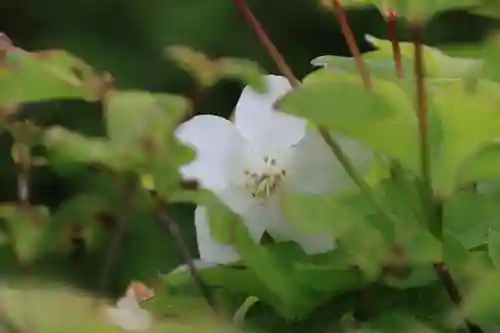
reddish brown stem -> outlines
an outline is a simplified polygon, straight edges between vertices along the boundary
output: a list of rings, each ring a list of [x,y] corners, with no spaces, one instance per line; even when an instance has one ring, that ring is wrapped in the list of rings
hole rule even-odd
[[[297,87],[300,83],[293,73],[291,69],[287,64],[284,58],[277,48],[271,40],[263,28],[260,23],[253,14],[251,10],[247,4],[245,0],[235,0],[238,7],[243,15],[245,19],[252,27],[258,38],[274,61],[280,72],[288,79],[290,83],[293,87]]]
[[[353,32],[348,23],[347,17],[340,3],[340,0],[331,0],[333,5],[334,11],[339,22],[341,29],[351,53],[355,59],[356,65],[366,88],[369,89],[371,88],[371,75],[362,58],[361,53],[355,39]]]
[[[393,54],[393,58],[395,63],[396,73],[399,78],[403,78],[404,74],[401,51],[398,38],[397,31],[397,13],[394,11],[390,11],[386,16],[386,21],[387,21],[390,38],[392,46]]]
[[[432,211],[432,200],[433,196],[432,191],[431,171],[430,160],[429,138],[427,100],[425,86],[425,65],[423,55],[423,29],[420,22],[413,22],[411,25],[411,34],[414,45],[414,69],[416,81],[416,99],[417,112],[419,123],[420,154],[422,185],[422,203],[428,215],[429,230],[439,239],[441,239],[441,227],[437,224]]]

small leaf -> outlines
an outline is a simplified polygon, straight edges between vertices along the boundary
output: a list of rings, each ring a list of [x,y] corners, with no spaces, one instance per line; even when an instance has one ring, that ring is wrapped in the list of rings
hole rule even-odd
[[[263,78],[264,73],[257,63],[242,59],[228,58],[210,59],[205,55],[182,46],[173,46],[166,49],[166,54],[178,64],[182,68],[188,72],[203,86],[208,87],[212,86],[221,79],[230,78],[238,79],[247,84],[251,85],[256,91],[265,92],[265,84]]]
[[[13,47],[6,54],[6,64],[0,74],[0,104],[4,105],[14,103],[32,102],[56,99],[76,99],[99,100],[103,92],[92,91],[88,85],[89,79],[96,82],[100,80],[87,64],[80,59],[64,51],[56,50],[33,53],[25,51],[19,48]]]
[[[112,148],[108,140],[101,138],[91,138],[68,130],[60,126],[53,126],[45,130],[43,136],[43,144],[49,151],[52,156],[52,158],[63,164],[74,163],[100,163],[115,168],[119,168],[123,165],[123,161],[119,161],[116,153]]]
[[[113,144],[118,151],[125,153],[127,151],[144,150],[161,151],[166,148],[166,142],[168,137],[187,114],[189,104],[187,100],[179,96],[164,94],[155,94],[139,91],[122,91],[108,94],[106,101],[106,121],[108,134]]]
[[[17,258],[23,264],[27,264],[33,262],[45,254],[48,249],[43,241],[44,234],[44,230],[50,223],[50,213],[47,207],[43,206],[39,206],[30,208],[23,208],[15,206],[6,207],[4,206],[0,217],[6,220],[9,232]]]

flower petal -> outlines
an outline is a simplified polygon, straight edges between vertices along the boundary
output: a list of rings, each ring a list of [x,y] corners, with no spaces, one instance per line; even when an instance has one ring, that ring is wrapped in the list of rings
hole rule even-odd
[[[135,309],[139,309],[140,307],[139,302],[138,302],[134,292],[133,291],[128,293],[128,294],[121,298],[117,301],[116,307],[122,309],[130,309],[128,310]]]
[[[240,215],[248,230],[251,236],[258,245],[262,236],[267,227],[265,216],[266,210],[262,203],[261,198],[252,196],[249,190],[244,187],[231,187],[217,193],[217,194],[222,201],[236,214]]]
[[[271,75],[267,75],[265,78],[267,86],[267,93],[259,93],[249,86],[245,87],[236,106],[235,115],[235,124],[237,128],[252,146],[258,150],[261,154],[272,154],[297,143],[305,134],[306,120],[279,112],[273,109],[273,104],[286,93],[293,90],[287,79],[281,76]]]
[[[195,180],[199,182],[200,186],[211,189],[218,189],[227,187],[232,182],[240,182],[244,180],[244,176],[243,172],[247,157],[247,143],[231,122],[221,117],[209,115],[202,115],[194,117],[188,121],[180,125],[176,131],[175,135],[181,142],[194,148],[197,152],[197,156],[195,160],[189,164],[182,167],[180,170],[184,178]]]
[[[204,261],[222,264],[234,263],[240,259],[239,255],[233,247],[229,245],[219,243],[212,237],[208,212],[207,207],[201,206],[197,206],[195,213],[195,223],[198,247],[199,248],[200,258]]]
[[[354,186],[352,179],[349,176],[323,139],[319,133],[312,131],[307,133],[303,140],[293,147],[287,161],[286,176],[285,181],[287,189],[294,192],[313,194],[324,194],[330,192],[339,192]],[[344,136],[334,135],[335,139],[360,173],[365,174],[371,169],[373,158],[373,152],[365,148],[358,142]]]
[[[146,331],[151,327],[152,323],[152,317],[150,313],[143,309],[131,310],[111,307],[106,309],[105,316],[106,320],[110,323],[118,326],[127,331]]]

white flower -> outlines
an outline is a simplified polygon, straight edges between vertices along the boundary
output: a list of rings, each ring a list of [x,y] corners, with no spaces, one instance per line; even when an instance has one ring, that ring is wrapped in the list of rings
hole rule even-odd
[[[307,234],[288,223],[282,213],[281,194],[285,191],[298,193],[319,194],[341,190],[352,186],[352,182],[320,136],[314,131],[306,132],[307,120],[274,111],[273,104],[292,88],[284,77],[272,75],[266,75],[267,93],[259,94],[249,86],[245,87],[236,106],[234,124],[228,120],[214,115],[199,115],[184,123],[177,129],[176,136],[182,142],[195,148],[197,152],[197,159],[180,169],[184,178],[198,181],[201,187],[211,190],[229,207],[242,217],[255,241],[258,242],[266,229],[276,240],[291,240],[299,243],[307,253],[312,254],[332,250],[336,246],[334,237],[329,235],[315,235]],[[211,235],[206,207],[198,207],[195,216],[198,240],[202,259],[210,262],[225,263],[237,260],[238,256],[230,246],[215,243]],[[371,164],[372,154],[353,141],[341,138],[342,145],[356,165],[365,167]]]
[[[146,331],[152,326],[152,317],[150,313],[140,307],[137,294],[134,287],[132,286],[127,289],[126,295],[118,300],[116,306],[107,308],[105,312],[105,318],[110,323],[118,326],[127,331]]]

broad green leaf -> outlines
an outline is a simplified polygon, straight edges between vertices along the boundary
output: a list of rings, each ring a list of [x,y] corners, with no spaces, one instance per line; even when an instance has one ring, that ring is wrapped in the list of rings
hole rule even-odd
[[[425,45],[423,47],[424,59],[426,71],[426,75],[431,78],[449,78],[447,79],[468,77],[476,74],[478,76],[482,68],[482,61],[477,59],[453,57],[449,56],[436,48]],[[366,36],[367,40],[375,46],[377,50],[365,54],[365,60],[377,62],[375,61],[389,60],[393,61],[392,41],[380,39],[372,36]],[[407,42],[400,42],[399,44],[404,63],[408,63],[413,65],[414,59],[414,47],[413,43]],[[412,67],[408,66],[407,75],[413,75]]]
[[[280,109],[291,114],[309,119],[319,125],[357,140],[362,144],[398,161],[406,168],[418,173],[418,133],[417,122],[412,104],[403,91],[395,84],[380,80],[373,81],[373,91],[367,91],[358,76],[350,75],[336,76],[324,69],[315,72],[305,79],[303,85],[280,100]]]
[[[500,267],[500,232],[496,230],[489,230],[488,235],[488,254],[493,263],[496,269]]]
[[[495,270],[491,272],[484,272],[481,278],[469,292],[465,295],[462,308],[461,315],[464,315],[472,321],[480,325],[493,325],[497,326],[500,322],[500,315],[498,311],[498,305],[496,301],[500,296],[500,271]]]
[[[5,105],[16,103],[43,101],[55,99],[83,99],[92,101],[99,100],[102,94],[99,88],[100,79],[84,61],[64,51],[57,50],[34,53],[28,52],[14,46],[6,54],[6,66],[0,69],[0,104]]]
[[[330,297],[357,289],[370,283],[372,281],[364,277],[349,261],[347,253],[338,249],[328,254],[326,259],[320,263],[306,262],[299,262],[295,263],[293,273],[296,281],[312,289],[326,293]]]
[[[436,112],[440,116],[443,133],[442,153],[436,172],[436,186],[440,194],[446,196],[452,193],[455,189],[461,168],[466,161],[488,145],[500,132],[500,119],[498,115],[499,108],[498,104],[479,95],[466,92],[460,85],[450,85],[436,92],[433,96],[433,102]]]
[[[473,157],[466,161],[459,175],[459,184],[469,184],[478,181],[488,181],[500,179],[500,145],[496,143],[486,147]]]
[[[401,80],[397,77],[392,52],[387,54],[381,50],[376,51],[368,52],[363,54],[362,58],[372,74],[381,79],[388,80]],[[318,56],[310,62],[314,66],[323,67],[329,70],[333,74],[340,75],[344,75],[348,73],[353,74],[359,74],[355,59],[351,57],[346,57],[330,55]],[[413,77],[413,64],[409,58],[402,58],[404,72]]]
[[[265,84],[263,78],[264,73],[257,63],[244,59],[228,58],[210,59],[205,55],[183,46],[173,46],[166,49],[166,54],[173,60],[183,69],[190,73],[202,86],[211,87],[221,79],[230,78],[239,79],[244,83],[249,84],[258,91],[265,91]]]
[[[444,202],[444,228],[454,235],[466,249],[471,249],[479,246],[485,244],[488,230],[492,229],[496,230],[500,230],[500,205],[497,201],[490,197],[474,193],[459,192]]]
[[[318,296],[303,287],[289,277],[294,275],[283,263],[274,256],[272,251],[258,245],[254,241],[250,236],[245,226],[238,218],[234,218],[232,226],[233,232],[233,244],[236,249],[242,258],[243,263],[251,269],[258,277],[279,299],[280,303],[277,309],[285,318],[292,319],[301,317],[312,310],[317,304]]]
[[[279,306],[279,301],[276,297],[251,269],[246,268],[217,265],[202,267],[197,266],[200,274],[204,282],[210,287],[219,288],[223,288],[233,293],[240,293],[256,297],[272,305]],[[162,281],[167,285],[167,292],[173,293],[178,289],[184,289],[188,286],[195,284],[190,272],[184,265],[183,269],[177,270],[166,275],[162,276]]]
[[[376,210],[359,195],[353,198],[346,197],[352,201],[348,203],[340,201],[336,196],[287,195],[283,200],[285,213],[291,222],[295,224],[300,230],[314,234],[326,233],[336,235],[339,245],[345,247],[345,251],[349,253],[351,259],[350,264],[359,266],[368,277],[375,277],[378,273],[386,253],[386,239],[388,235],[384,234],[373,225],[368,223],[367,216],[373,214]]]
[[[49,249],[47,245],[43,240],[45,234],[45,230],[50,222],[50,213],[47,207],[43,206],[29,207],[25,208],[12,205],[14,206],[4,206],[1,212],[0,218],[4,218],[7,223],[9,234],[9,238],[17,258],[23,264],[28,264],[38,259],[42,256],[46,254]]]

